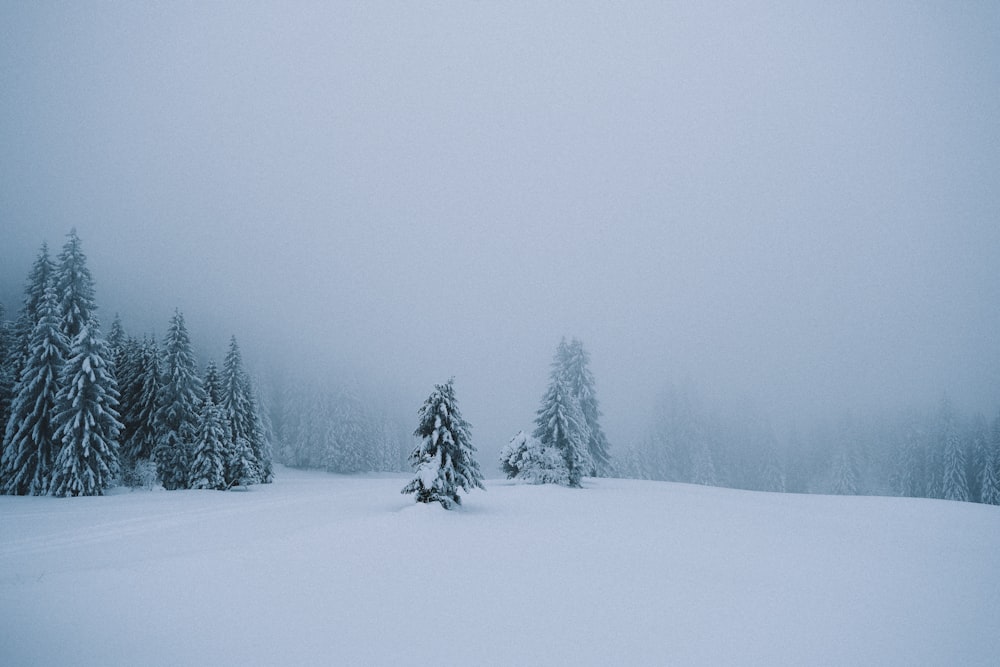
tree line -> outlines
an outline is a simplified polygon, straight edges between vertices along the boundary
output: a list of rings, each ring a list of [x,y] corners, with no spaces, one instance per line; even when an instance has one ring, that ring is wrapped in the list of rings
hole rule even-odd
[[[765,414],[749,408],[724,410],[707,406],[692,385],[673,385],[659,399],[655,418],[645,439],[619,450],[613,474],[624,477],[693,483],[763,491],[921,497],[1000,504],[1000,415],[990,423],[983,415],[963,416],[946,396],[936,406],[907,408],[894,413],[847,413],[804,429],[792,428],[780,438]]]
[[[99,495],[112,486],[162,483],[165,489],[226,489],[238,484],[268,483],[274,478],[266,422],[234,336],[220,372],[213,361],[200,373],[181,311],[176,311],[161,345],[148,335],[142,339],[127,336],[117,316],[105,338],[98,319],[94,285],[77,232],[73,229],[55,262],[44,243],[28,276],[22,310],[14,323],[7,321],[0,305],[0,427],[4,428],[0,464],[0,490],[3,494],[72,496]]]

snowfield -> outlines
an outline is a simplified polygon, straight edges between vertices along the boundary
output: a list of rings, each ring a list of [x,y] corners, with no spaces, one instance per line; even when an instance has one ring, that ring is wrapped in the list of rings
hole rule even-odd
[[[247,493],[210,491],[128,492],[93,498],[0,497],[0,665],[469,665],[576,664],[599,665],[997,665],[1000,648],[1000,507],[932,500],[766,494],[668,483],[587,479],[583,490],[495,481],[464,497],[464,507],[451,512],[399,495],[407,475],[347,477],[279,468],[274,485],[251,487]]]

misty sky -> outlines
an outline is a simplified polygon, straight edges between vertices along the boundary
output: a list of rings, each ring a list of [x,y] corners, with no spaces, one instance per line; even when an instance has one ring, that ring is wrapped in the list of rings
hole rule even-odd
[[[689,376],[707,397],[750,398],[779,419],[937,399],[946,390],[962,408],[992,412],[1000,405],[1000,8],[997,2],[673,3],[382,3],[61,3],[0,1],[0,294],[9,310],[18,308],[24,278],[43,239],[57,252],[71,226],[78,228],[94,274],[104,322],[119,310],[130,333],[163,332],[175,306],[183,310],[203,353],[220,357],[231,332],[237,334],[259,368],[265,356],[296,363],[315,354],[314,372],[351,368],[399,394],[413,415],[434,384],[455,375],[458,395],[479,449],[489,454],[520,428],[530,428],[560,336],[578,336],[590,352],[609,437],[613,443],[643,434],[657,390]]]

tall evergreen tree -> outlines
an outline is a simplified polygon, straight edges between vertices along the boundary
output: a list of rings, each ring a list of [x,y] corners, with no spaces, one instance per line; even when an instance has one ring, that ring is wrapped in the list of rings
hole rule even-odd
[[[969,501],[969,492],[966,475],[965,454],[960,435],[956,416],[950,402],[946,398],[942,403],[940,411],[940,439],[942,447],[942,470],[943,474],[941,487],[942,497],[948,500]]]
[[[156,419],[157,440],[154,451],[158,472],[164,487],[168,490],[188,488],[190,484],[190,469],[194,444],[198,436],[198,413],[204,394],[183,316],[179,311],[175,311],[164,342],[163,373],[158,392]]]
[[[414,434],[422,440],[410,455],[409,459],[416,472],[415,478],[401,490],[403,494],[415,493],[417,502],[439,502],[446,510],[462,503],[458,492],[459,487],[469,493],[472,487],[484,489],[482,475],[474,456],[476,449],[472,444],[470,435],[471,427],[461,416],[454,390],[454,378],[443,385],[437,385],[418,412],[419,422]]]
[[[13,326],[6,320],[4,307],[0,303],[0,458],[2,458],[2,447],[3,437],[10,415],[16,381],[18,346],[15,340]]]
[[[227,462],[226,480],[229,485],[238,482],[243,484],[258,482],[261,470],[256,454],[263,446],[255,440],[261,435],[256,427],[256,417],[249,387],[249,382],[243,367],[242,356],[234,335],[230,341],[229,349],[223,363],[222,380],[222,396],[221,405],[230,427],[229,450],[231,457]],[[239,462],[239,471],[234,467]]]
[[[61,387],[57,397],[56,436],[62,443],[55,461],[50,493],[59,496],[101,495],[111,484],[118,471],[118,437],[122,427],[117,412],[117,387],[108,358],[109,354],[100,336],[98,320],[91,315],[83,324],[71,347],[69,358],[63,370]]]
[[[578,400],[588,431],[588,452],[592,465],[589,474],[596,476],[609,474],[610,468],[610,447],[599,421],[601,414],[596,396],[595,379],[589,367],[590,358],[581,341],[574,338],[567,344],[564,338],[560,343],[557,353],[557,359],[562,373],[571,393]],[[710,475],[714,479],[714,470]]]
[[[51,281],[38,310],[38,318],[29,341],[28,354],[15,387],[10,418],[6,426],[0,473],[4,493],[20,495],[42,495],[48,492],[53,463],[58,452],[58,441],[55,433],[56,397],[59,391],[61,375],[68,351],[66,340],[60,329],[55,289]]]
[[[86,257],[82,251],[81,242],[74,228],[69,234],[58,259],[55,277],[57,294],[60,301],[61,330],[68,340],[72,342],[91,318],[96,308],[94,285],[92,276],[86,265]]]
[[[25,295],[21,312],[13,327],[13,334],[15,347],[11,361],[12,365],[10,372],[15,383],[20,377],[22,369],[30,353],[30,342],[36,326],[40,318],[46,290],[50,285],[54,287],[55,266],[50,258],[47,244],[43,243],[30,272],[25,287]],[[55,314],[58,318],[58,307]]]
[[[984,465],[981,478],[981,502],[994,505],[1000,505],[1000,415],[998,415],[993,422],[990,430],[986,454],[984,458]]]
[[[135,348],[129,348],[131,361],[126,365],[129,370],[128,400],[125,406],[125,431],[122,442],[125,457],[132,462],[151,460],[158,441],[158,432],[157,411],[160,404],[160,387],[162,380],[160,354],[155,340],[147,337],[140,345],[137,341]]]
[[[191,469],[191,487],[197,489],[225,489],[224,462],[227,453],[228,435],[228,426],[220,407],[213,398],[210,373],[206,372],[206,389],[199,416],[198,436],[194,448]],[[214,364],[211,364],[209,370],[214,372]]]
[[[578,402],[567,385],[563,376],[556,367],[552,374],[551,381],[536,417],[536,428],[532,435],[545,447],[552,447],[561,453],[568,473],[568,486],[580,488],[582,479],[593,467],[588,448],[589,434],[585,419]]]

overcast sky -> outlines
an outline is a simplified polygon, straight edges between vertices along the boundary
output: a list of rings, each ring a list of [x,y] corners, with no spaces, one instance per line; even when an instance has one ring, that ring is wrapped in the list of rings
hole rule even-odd
[[[1000,399],[1000,2],[587,3],[15,2],[0,0],[0,292],[8,308],[18,308],[24,277],[43,239],[57,251],[74,225],[84,241],[105,323],[119,310],[130,332],[164,331],[175,306],[184,310],[193,334],[220,357],[231,332],[259,359],[271,351],[283,361],[318,355],[317,369],[357,368],[418,408],[433,384],[452,376],[478,446],[488,453],[533,419],[560,336],[578,336],[589,350],[611,442],[641,435],[655,394],[666,382],[691,377],[707,396],[749,397],[780,419],[951,395],[964,409],[994,411]]]

